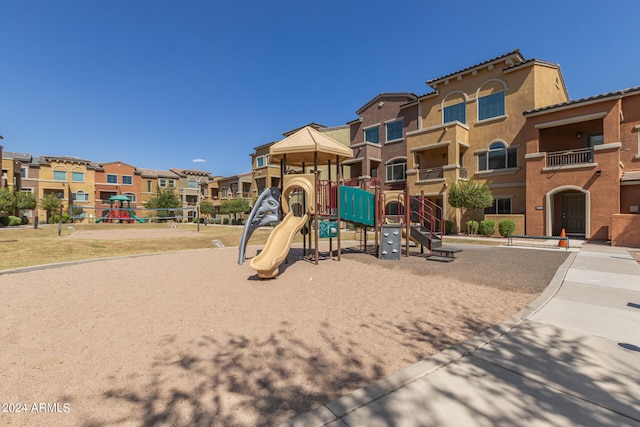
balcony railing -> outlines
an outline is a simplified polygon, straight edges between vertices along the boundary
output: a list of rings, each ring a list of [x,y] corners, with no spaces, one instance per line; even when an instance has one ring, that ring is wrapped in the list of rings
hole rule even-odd
[[[441,167],[437,167],[435,168],[423,169],[419,169],[418,176],[419,181],[425,180],[442,179],[443,177],[443,168]]]
[[[592,147],[588,147],[586,148],[576,149],[547,153],[546,158],[546,163],[547,167],[564,166],[582,164],[589,163],[593,163],[594,156]]]

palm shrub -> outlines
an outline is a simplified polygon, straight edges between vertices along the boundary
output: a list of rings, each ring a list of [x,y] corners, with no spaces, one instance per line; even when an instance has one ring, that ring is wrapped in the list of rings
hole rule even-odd
[[[503,237],[508,237],[512,235],[514,233],[516,225],[514,221],[512,220],[507,220],[509,219],[500,221],[498,226],[499,228],[499,234]]]
[[[479,225],[478,232],[483,236],[487,237],[492,235],[494,233],[495,229],[495,221],[489,220],[484,220],[479,223]]]

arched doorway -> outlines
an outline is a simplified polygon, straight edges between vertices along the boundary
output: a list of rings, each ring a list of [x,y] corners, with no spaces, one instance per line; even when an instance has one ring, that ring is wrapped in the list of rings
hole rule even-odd
[[[546,194],[546,235],[559,235],[564,228],[566,235],[582,238],[590,238],[590,193],[581,187],[573,186],[563,186],[554,189]]]

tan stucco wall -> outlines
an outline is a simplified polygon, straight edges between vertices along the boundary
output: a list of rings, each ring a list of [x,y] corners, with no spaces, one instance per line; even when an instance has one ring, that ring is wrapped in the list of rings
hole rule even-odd
[[[513,234],[520,235],[525,234],[525,215],[519,214],[506,215],[496,214],[488,214],[483,216],[485,220],[490,220],[495,222],[495,229],[494,234],[490,237],[501,237],[499,231],[499,225],[500,221],[506,220],[510,220],[514,221],[515,225],[515,229]]]
[[[439,95],[427,97],[421,101],[423,131],[419,130],[408,136],[407,155],[410,169],[415,158],[413,149],[434,144],[446,144],[446,158],[438,149],[421,151],[421,168],[437,166],[437,159],[445,169],[443,182],[418,182],[418,173],[407,173],[410,194],[417,194],[422,190],[427,194],[433,194],[438,191],[445,192],[445,182],[458,179],[457,168],[460,164],[460,154],[462,154],[462,166],[468,169],[468,178],[473,178],[480,182],[489,182],[494,197],[511,197],[513,214],[525,213],[526,207],[526,182],[525,163],[526,141],[523,130],[526,121],[523,115],[523,111],[561,102],[567,100],[564,86],[557,68],[532,63],[504,72],[504,66],[496,65],[492,70],[485,68],[474,74],[464,74],[461,80],[453,79],[448,84],[438,86]],[[494,141],[502,141],[509,147],[517,147],[517,168],[478,173],[478,152],[487,149]],[[478,97],[505,90],[505,116],[478,122]],[[442,106],[450,104],[452,100],[466,99],[466,125],[449,124],[443,127]],[[446,217],[457,222],[455,208],[445,206]]]

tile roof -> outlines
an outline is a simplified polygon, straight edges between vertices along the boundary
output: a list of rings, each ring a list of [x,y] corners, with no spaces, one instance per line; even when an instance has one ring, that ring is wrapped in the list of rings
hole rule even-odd
[[[381,92],[356,111],[356,114],[360,115],[364,111],[380,99],[383,98],[401,97],[408,98],[407,103],[417,99],[419,97],[413,93],[409,92]]]
[[[3,151],[2,153],[2,157],[4,158],[11,159],[28,162],[31,161],[32,157],[30,154],[24,153],[13,152]]]
[[[463,69],[446,75],[438,78],[433,79],[426,81],[427,85],[431,86],[438,83],[440,81],[461,74],[472,71],[474,69],[485,66],[492,63],[500,61],[510,56],[515,56],[517,60],[516,64],[526,61],[524,57],[518,48],[512,51],[505,54],[485,61]],[[514,65],[508,66],[510,67]]]
[[[613,97],[616,98],[621,98],[630,94],[640,93],[640,86],[630,88],[601,94],[557,104],[552,105],[543,107],[536,109],[524,111],[523,115],[527,116],[532,114],[555,109],[579,104],[591,101],[602,100]]]
[[[162,170],[142,168],[136,168],[136,173],[140,173],[139,174],[144,177],[148,177],[159,178],[159,177],[166,178],[178,178],[179,176],[175,173],[169,170]]]

